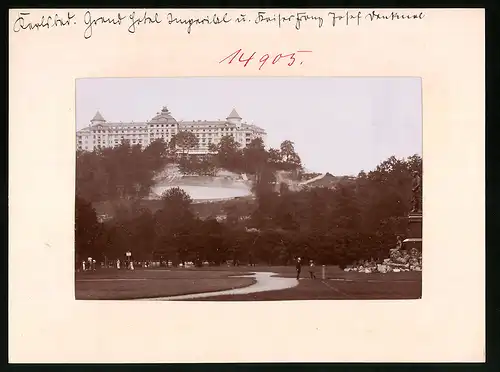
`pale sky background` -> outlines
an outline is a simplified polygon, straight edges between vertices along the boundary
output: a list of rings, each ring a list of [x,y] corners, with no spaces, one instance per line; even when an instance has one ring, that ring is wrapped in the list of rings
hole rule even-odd
[[[335,175],[357,175],[361,170],[370,171],[390,156],[405,157],[415,154],[422,155],[422,95],[420,78],[338,78],[312,77],[240,78],[222,77],[198,78],[185,77],[181,78],[120,78],[78,79],[76,85],[76,124],[78,130],[88,125],[98,109],[107,121],[118,122],[143,122],[154,117],[165,105],[176,120],[224,120],[234,108],[246,122],[260,126],[267,131],[266,147],[278,147],[283,140],[293,141],[306,169],[317,172],[329,172]]]

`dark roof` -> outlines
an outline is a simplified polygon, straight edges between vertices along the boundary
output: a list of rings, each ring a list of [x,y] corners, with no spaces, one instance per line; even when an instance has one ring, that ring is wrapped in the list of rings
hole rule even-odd
[[[234,126],[234,124],[232,124],[226,120],[221,120],[213,121],[215,120],[182,121],[178,122],[171,114],[167,107],[165,105],[160,112],[158,112],[156,116],[147,122],[119,122],[121,123],[113,122],[106,122],[102,115],[98,111],[92,120],[91,119],[92,124],[91,128],[96,128],[100,125],[107,127],[131,127],[136,126],[143,127],[148,125],[163,124],[175,124],[182,128],[184,128],[191,125],[204,127],[209,126],[219,127]],[[256,131],[259,134],[266,134],[266,131],[262,128],[253,124],[243,123],[241,125],[241,129],[248,129]],[[234,108],[227,119],[234,118],[241,118]],[[77,132],[85,132],[89,130],[89,127],[84,127]]]
[[[105,121],[105,120],[102,115],[101,115],[99,111],[97,111],[94,117],[91,121]]]
[[[96,129],[102,127],[102,128],[117,127],[126,128],[137,127],[146,128],[148,124],[149,123],[140,122],[120,123],[107,122],[103,123],[96,123],[90,126],[85,127],[77,131],[80,132],[86,132],[90,129]]]
[[[229,125],[229,123],[225,121],[220,121],[206,120],[200,121],[202,120],[195,121],[197,120],[193,120],[191,121],[183,121],[179,122],[180,127],[181,126],[200,126],[204,127],[209,125],[218,126],[224,126]]]
[[[228,119],[232,118],[236,118],[241,119],[241,118],[234,108],[233,109],[227,118]]]
[[[340,179],[331,174],[327,172],[323,175],[318,176],[306,181],[302,183],[310,187],[332,187],[336,185],[339,181]]]

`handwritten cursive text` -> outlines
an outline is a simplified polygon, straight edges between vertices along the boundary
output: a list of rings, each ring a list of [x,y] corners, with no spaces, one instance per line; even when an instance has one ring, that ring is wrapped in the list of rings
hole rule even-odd
[[[335,27],[339,21],[345,22],[345,25],[348,26],[354,23],[359,26],[360,24],[361,15],[361,11],[355,12],[351,12],[347,11],[343,14],[334,12],[330,12],[329,11],[328,16],[332,17],[332,27]]]
[[[365,19],[369,19],[370,21],[381,20],[420,20],[424,18],[425,14],[421,12],[417,14],[403,14],[396,12],[392,12],[388,14],[382,14],[378,12],[374,11],[372,11],[365,16]]]
[[[93,27],[99,24],[106,24],[121,25],[123,20],[127,18],[126,16],[122,16],[119,12],[117,16],[112,18],[108,17],[100,17],[93,19],[90,11],[87,11],[84,15],[84,24],[87,26],[84,32],[84,38],[87,39],[91,38],[93,34]]]
[[[259,70],[261,70],[268,61],[271,61],[271,64],[274,65],[283,60],[284,62],[288,61],[287,65],[290,66],[294,65],[297,59],[296,56],[301,53],[310,53],[313,51],[307,50],[299,50],[293,53],[283,54],[284,53],[272,54],[266,53],[262,55],[258,59],[258,63],[260,63]],[[227,65],[235,62],[243,64],[243,67],[247,67],[251,61],[256,59],[257,52],[253,52],[249,57],[245,58],[245,54],[242,49],[238,49],[223,59],[219,61],[219,64],[224,62],[228,60]],[[300,61],[299,65],[302,65],[304,61]]]
[[[323,18],[319,16],[313,16],[309,15],[305,12],[300,12],[286,16],[281,14],[273,15],[268,15],[268,13],[264,11],[259,11],[256,18],[254,22],[255,24],[270,23],[276,23],[280,27],[284,24],[290,23],[294,23],[295,29],[300,30],[303,22],[309,21],[313,21],[317,22],[317,27],[321,28],[323,24]]]
[[[128,29],[129,33],[135,33],[136,29],[137,26],[141,24],[157,24],[161,23],[161,19],[159,19],[159,14],[155,13],[152,19],[149,15],[148,17],[147,10],[142,17],[140,17],[136,18],[136,16],[135,12],[131,12],[133,13],[129,16],[129,18],[132,22]]]
[[[39,31],[44,29],[77,27],[81,28],[85,39],[89,39],[95,34],[96,29],[109,28],[120,28],[134,34],[140,29],[145,31],[165,27],[181,27],[190,35],[195,27],[225,28],[223,26],[244,27],[252,27],[262,29],[268,29],[273,26],[280,28],[293,28],[298,31],[302,31],[304,27],[315,28],[347,27],[351,28],[379,22],[398,23],[413,23],[427,18],[425,12],[402,10],[398,11],[368,10],[342,10],[336,9],[331,11],[307,11],[275,12],[271,10],[264,10],[246,13],[210,12],[204,14],[196,13],[191,17],[173,12],[155,12],[143,10],[133,10],[129,12],[107,12],[103,15],[99,10],[86,11],[81,13],[49,13],[45,11],[43,16],[39,16],[33,11],[18,12],[13,23],[13,31],[17,33],[23,31]],[[282,60],[287,58],[291,60],[304,51],[298,51],[293,53],[283,54],[277,60]],[[274,60],[274,56],[269,55],[269,60]],[[237,59],[243,58],[239,54],[237,53]],[[233,60],[232,55],[227,58]],[[262,58],[266,59],[266,53]],[[264,61],[263,66],[268,63]]]
[[[33,30],[48,29],[56,27],[66,27],[77,23],[73,19],[76,15],[68,11],[65,16],[61,17],[57,13],[52,16],[42,16],[39,22],[32,22],[24,18],[31,15],[29,12],[21,12],[18,16],[14,23],[13,28],[13,32],[19,32],[23,30]]]
[[[189,35],[193,25],[215,25],[229,23],[232,21],[226,12],[221,18],[217,14],[213,14],[213,16],[208,16],[201,18],[186,18],[174,17],[172,13],[167,13],[167,21],[169,25],[173,23],[188,25],[187,31]]]

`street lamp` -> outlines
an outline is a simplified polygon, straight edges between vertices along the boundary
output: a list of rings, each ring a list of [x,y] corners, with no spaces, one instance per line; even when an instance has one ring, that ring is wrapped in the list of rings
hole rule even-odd
[[[134,270],[133,264],[131,260],[132,253],[131,252],[131,251],[127,251],[126,254],[128,261],[128,265],[131,270]]]

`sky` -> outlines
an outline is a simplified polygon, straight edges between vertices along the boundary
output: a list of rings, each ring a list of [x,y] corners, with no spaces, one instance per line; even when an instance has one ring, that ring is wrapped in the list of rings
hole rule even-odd
[[[339,77],[214,77],[200,78],[185,77],[181,78],[114,78],[78,79],[76,85],[76,120],[77,130],[87,126],[98,110],[108,122],[143,122],[152,119],[165,105],[176,120],[224,120],[234,107],[245,122],[252,123],[265,129],[267,133],[266,147],[278,147],[282,141],[289,140],[293,142],[305,168],[310,171],[340,175],[357,175],[361,170],[370,171],[384,160],[393,155],[399,158],[422,153],[422,95],[420,78],[393,77],[389,78]]]

